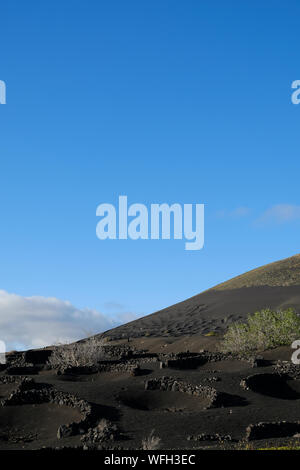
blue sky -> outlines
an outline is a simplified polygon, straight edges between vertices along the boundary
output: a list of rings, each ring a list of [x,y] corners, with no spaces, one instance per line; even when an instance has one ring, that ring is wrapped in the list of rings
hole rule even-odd
[[[40,299],[54,298],[70,302],[74,312],[101,312],[101,319],[110,317],[119,321],[146,314],[184,299],[246,270],[299,252],[300,206],[299,190],[299,151],[300,107],[291,104],[291,82],[300,78],[297,48],[299,41],[299,2],[265,1],[137,1],[11,1],[1,5],[1,49],[0,78],[7,84],[7,105],[0,105],[0,212],[1,216],[0,287],[6,300],[0,304],[4,335],[10,344],[31,345],[30,331],[26,338],[5,336],[15,322],[33,321],[31,313],[23,316],[23,303],[33,296]],[[129,203],[205,203],[205,247],[202,251],[186,252],[182,240],[122,240],[101,241],[96,238],[96,206],[105,202],[115,204],[121,194],[127,195]],[[68,325],[64,307],[55,318],[55,335],[59,335],[59,324]],[[92,322],[82,313],[87,331],[91,323],[94,331],[109,324]],[[11,294],[18,296],[19,307],[7,308]],[[43,318],[39,318],[39,328],[43,329]]]

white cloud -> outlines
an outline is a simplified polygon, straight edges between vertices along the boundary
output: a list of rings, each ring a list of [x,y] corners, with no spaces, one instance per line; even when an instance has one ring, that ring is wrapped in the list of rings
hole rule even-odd
[[[249,215],[250,211],[250,209],[246,207],[239,207],[230,212],[232,217],[243,217]]]
[[[256,222],[260,224],[276,223],[279,224],[290,222],[295,220],[300,219],[300,206],[288,204],[279,204],[273,206],[265,211],[257,220]]]
[[[136,318],[136,315],[129,312],[123,312],[120,314],[110,315],[106,315],[96,310],[88,309],[78,309],[69,302],[54,298],[47,298],[39,296],[25,297],[0,290],[0,340],[5,341],[8,350],[13,349],[21,349],[42,347],[48,345],[60,342],[71,342],[89,335],[101,332],[114,327],[124,322]]]
[[[249,215],[250,211],[251,210],[247,207],[241,206],[242,207],[238,207],[232,210],[221,210],[217,212],[217,217],[222,218],[240,218]]]

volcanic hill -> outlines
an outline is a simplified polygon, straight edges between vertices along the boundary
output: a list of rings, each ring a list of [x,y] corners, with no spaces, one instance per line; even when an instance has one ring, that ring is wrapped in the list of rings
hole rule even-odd
[[[264,307],[281,308],[292,307],[300,311],[300,255],[261,267],[217,286],[178,304],[104,333],[107,338],[88,338],[73,345],[54,346],[39,350],[22,351],[9,353],[0,368],[0,450],[38,449],[83,450],[113,450],[116,455],[119,450],[148,449],[189,449],[244,449],[289,446],[300,447],[300,366],[291,362],[293,350],[289,345],[265,351],[255,351],[250,355],[223,353],[218,348],[222,335],[212,333],[222,333],[232,321],[246,318],[247,314]],[[81,354],[78,364],[78,350]]]
[[[186,300],[106,332],[112,339],[131,338],[145,336],[157,337],[166,336],[177,337],[183,335],[206,334],[212,332],[223,332],[231,322],[246,319],[249,314],[266,307],[277,309],[292,307],[300,311],[300,254],[257,268],[231,279]]]

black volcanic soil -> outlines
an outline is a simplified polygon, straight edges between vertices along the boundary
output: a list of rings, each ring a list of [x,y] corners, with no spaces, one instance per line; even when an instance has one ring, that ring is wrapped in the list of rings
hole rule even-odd
[[[60,406],[52,404],[25,404],[20,406],[14,406],[0,407],[0,421],[1,425],[0,434],[0,449],[14,449],[31,447],[31,445],[39,442],[47,446],[55,446],[57,439],[57,430],[59,426],[76,421],[80,421],[81,415],[79,411],[64,406]]]
[[[16,387],[16,385],[14,384],[1,384],[0,382],[0,400],[3,399],[7,398],[13,391]]]
[[[178,392],[166,391],[162,392],[158,390],[141,391],[138,383],[138,386],[133,386],[124,391],[119,394],[119,399],[120,403],[133,409],[148,411],[182,412],[194,412],[203,410],[208,406],[209,402],[208,400],[188,395]]]
[[[26,352],[23,358],[26,363],[20,366],[18,354],[11,354],[8,358],[15,368],[0,371],[0,449],[39,449],[43,447],[97,447],[111,449],[141,449],[143,440],[153,431],[161,440],[161,449],[230,448],[234,449],[257,448],[294,442],[300,445],[300,368],[296,365],[289,376],[286,371],[291,363],[292,349],[286,347],[264,352],[256,362],[239,358],[218,356],[218,345],[223,333],[233,321],[246,319],[247,315],[266,307],[274,309],[292,307],[300,314],[300,255],[297,256],[256,269],[178,304],[104,333],[114,351],[127,348],[126,354],[107,358],[96,370],[64,372],[60,374],[45,367],[50,350]],[[12,384],[11,374],[27,376],[22,383],[23,389],[15,396],[16,384]],[[50,390],[59,398],[58,403],[39,403],[39,399],[51,395]],[[19,405],[8,401],[18,396],[22,398]],[[109,423],[109,431],[103,432],[103,419]],[[92,411],[88,418],[82,418],[82,410]],[[277,361],[286,361],[279,371]],[[66,405],[61,396],[70,398]]]
[[[156,435],[161,437],[161,449],[226,448],[245,448],[244,440],[247,426],[261,422],[294,421],[300,420],[300,380],[285,379],[275,373],[274,366],[277,360],[290,358],[292,351],[288,347],[265,352],[265,361],[261,367],[252,367],[248,361],[235,359],[208,362],[196,368],[184,370],[168,367],[161,369],[158,359],[151,362],[141,357],[139,364],[145,375],[135,376],[125,371],[98,372],[91,374],[59,375],[53,370],[43,370],[32,376],[36,384],[49,384],[57,390],[73,394],[95,405],[97,417],[95,425],[103,418],[107,419],[118,426],[123,436],[102,443],[102,448],[117,449],[139,449],[143,438],[148,436],[154,428]],[[71,408],[50,404],[0,406],[0,449],[38,449],[44,446],[62,448],[67,447],[84,446],[79,435],[57,439],[57,429],[60,425],[81,420],[80,412]],[[176,391],[145,390],[145,381],[160,378],[164,376],[173,377],[180,381],[195,385],[213,387],[224,395],[223,402],[215,408],[208,408],[209,401],[204,398]],[[250,445],[254,447],[263,447],[267,445],[281,445],[292,440],[297,441],[293,434],[280,438],[269,437],[251,441]],[[241,380],[250,377],[247,390],[241,386]],[[165,338],[156,338],[152,340],[156,346],[165,342]],[[205,343],[206,338],[199,336],[195,344],[201,345],[201,337]],[[197,440],[197,436],[204,434],[208,437],[203,440]],[[148,343],[150,347],[151,339],[147,338]],[[4,370],[0,376],[6,375]],[[177,345],[175,338],[173,345]]]
[[[267,307],[276,309],[292,307],[300,314],[300,285],[293,285],[281,287],[275,286],[244,287],[236,289],[224,289],[218,290],[212,289],[177,304],[142,318],[113,329],[106,333],[113,339],[128,337],[153,336],[180,337],[184,335],[190,335],[205,334],[213,331],[218,332],[224,332],[232,321],[245,320],[249,314]]]
[[[267,307],[275,309],[292,307],[300,314],[300,254],[257,268],[229,280],[184,301],[109,331],[107,335],[114,339],[125,337],[158,336],[165,336],[178,337],[185,335],[205,334],[212,331],[223,332],[231,322],[246,319],[247,315]]]

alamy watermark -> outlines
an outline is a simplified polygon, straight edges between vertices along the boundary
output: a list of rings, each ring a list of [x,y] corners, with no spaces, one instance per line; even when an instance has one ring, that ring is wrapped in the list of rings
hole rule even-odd
[[[293,364],[299,365],[300,363],[300,357],[299,359],[300,353],[300,340],[296,340],[292,343],[291,348],[296,350],[292,355],[291,360]]]
[[[291,100],[294,105],[296,105],[300,104],[300,80],[294,80],[292,83],[291,88],[295,91],[293,91],[291,96]]]
[[[110,239],[119,239],[124,240],[128,239],[135,240],[141,239],[145,240],[149,239],[154,240],[163,239],[186,240],[185,245],[185,250],[201,250],[204,245],[204,204],[182,204],[176,203],[169,205],[165,203],[159,204],[151,204],[149,210],[146,205],[138,203],[131,204],[128,208],[127,195],[119,196],[118,207],[118,211],[114,205],[106,203],[100,204],[97,208],[96,215],[102,219],[97,223],[96,232],[97,237],[101,240]]]
[[[0,104],[6,104],[6,83],[4,81],[0,80]]]
[[[0,364],[5,364],[6,362],[6,346],[5,342],[0,340]]]

